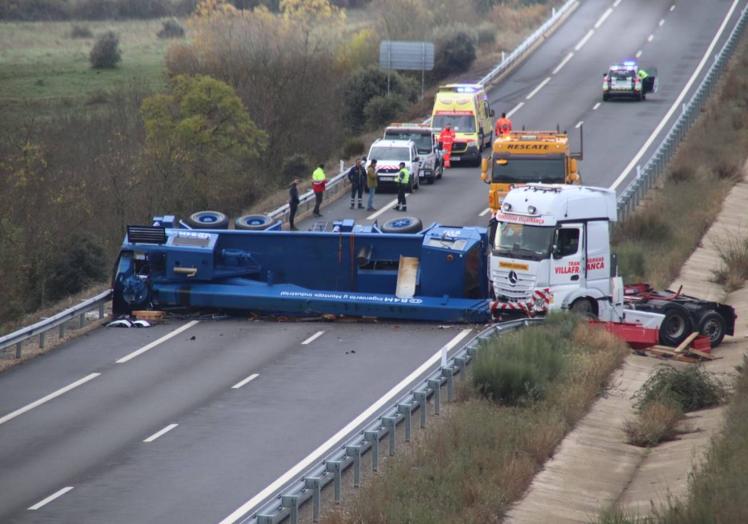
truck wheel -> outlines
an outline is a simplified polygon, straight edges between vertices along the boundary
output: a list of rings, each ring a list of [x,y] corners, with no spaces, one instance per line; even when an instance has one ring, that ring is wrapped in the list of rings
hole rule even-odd
[[[569,310],[573,312],[587,318],[596,318],[597,316],[596,306],[591,299],[587,298],[577,298],[571,305]]]
[[[703,315],[699,323],[699,330],[700,334],[709,337],[712,348],[719,346],[725,336],[726,330],[726,324],[724,319],[720,314],[715,311],[709,311]]]
[[[673,305],[666,309],[663,313],[665,317],[660,327],[660,340],[662,344],[675,347],[677,346],[691,334],[693,330],[693,326],[687,310],[681,306]]]
[[[381,227],[381,231],[385,233],[415,233],[421,231],[423,227],[421,220],[415,217],[405,216],[407,217],[400,217],[392,219],[384,223]]]
[[[228,217],[223,213],[216,211],[200,211],[192,214],[185,220],[190,227],[197,229],[227,229],[229,224]]]
[[[250,214],[239,217],[235,221],[235,228],[238,230],[264,230],[270,227],[274,222],[276,221],[269,216],[264,214]]]

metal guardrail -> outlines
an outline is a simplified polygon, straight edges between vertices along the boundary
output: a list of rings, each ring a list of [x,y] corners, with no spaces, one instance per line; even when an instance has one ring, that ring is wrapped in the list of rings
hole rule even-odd
[[[682,105],[681,112],[663,139],[643,167],[637,165],[637,173],[632,181],[621,193],[618,198],[618,219],[622,221],[629,217],[637,207],[648,191],[654,187],[658,179],[666,170],[680,143],[684,138],[711,94],[736,47],[748,20],[748,7],[744,7],[739,19],[721,49],[715,56],[709,70],[704,76],[699,86],[688,102]]]
[[[382,412],[375,420],[349,438],[335,450],[285,487],[280,489],[279,493],[240,522],[244,524],[277,524],[289,519],[290,524],[298,524],[300,506],[311,501],[313,522],[319,522],[323,489],[333,483],[335,504],[341,502],[343,487],[343,472],[353,467],[353,488],[359,488],[362,473],[361,458],[370,452],[372,471],[378,471],[380,460],[380,441],[388,439],[387,452],[390,457],[396,453],[396,428],[403,423],[405,442],[411,441],[413,414],[419,414],[419,426],[423,429],[427,425],[429,399],[432,401],[435,416],[440,414],[442,399],[442,387],[446,386],[446,401],[453,401],[455,376],[464,376],[465,367],[472,359],[479,346],[488,339],[533,324],[541,323],[543,319],[521,319],[490,326],[465,343],[445,365],[435,370]]]
[[[54,315],[48,318],[4,336],[0,337],[0,352],[11,346],[16,345],[15,359],[21,358],[23,342],[35,336],[39,336],[39,347],[44,349],[46,333],[54,328],[59,327],[59,337],[63,338],[67,322],[79,317],[79,327],[83,327],[85,323],[85,313],[98,308],[98,318],[102,319],[104,315],[104,303],[110,299],[112,291],[107,290],[75,306]]]

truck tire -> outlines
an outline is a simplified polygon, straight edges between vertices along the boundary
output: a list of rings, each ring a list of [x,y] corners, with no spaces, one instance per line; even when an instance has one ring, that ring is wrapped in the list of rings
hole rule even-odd
[[[726,323],[722,315],[715,311],[707,311],[701,318],[699,322],[699,330],[700,334],[709,337],[712,348],[719,346],[723,339],[726,333]]]
[[[693,325],[688,311],[683,307],[673,303],[662,312],[665,316],[660,327],[660,342],[664,345],[676,347],[692,333],[693,329]]]
[[[573,312],[587,318],[597,318],[597,310],[596,305],[591,299],[587,298],[579,298],[573,301],[569,309]]]
[[[407,217],[400,217],[392,219],[384,223],[381,227],[381,231],[384,233],[413,233],[420,232],[423,227],[422,221],[419,218],[406,216]]]
[[[261,214],[250,214],[239,217],[235,221],[235,228],[238,230],[252,230],[256,231],[268,229],[275,221],[269,215]]]
[[[197,229],[227,229],[229,224],[228,217],[223,213],[216,211],[205,210],[207,211],[199,211],[190,215],[185,221],[190,227]]]

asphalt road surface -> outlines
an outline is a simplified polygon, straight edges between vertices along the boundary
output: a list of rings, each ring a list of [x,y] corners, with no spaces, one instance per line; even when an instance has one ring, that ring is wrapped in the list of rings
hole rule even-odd
[[[385,323],[330,323],[253,321],[238,319],[187,319],[143,330],[100,329],[0,376],[0,522],[219,523],[336,433],[453,339],[464,335],[465,326]],[[667,0],[584,0],[568,20],[528,59],[488,93],[495,113],[510,112],[515,127],[568,129],[577,148],[577,124],[584,122],[584,161],[580,164],[585,184],[624,189],[657,140],[650,138],[655,130],[667,131],[667,123],[703,75],[693,73],[716,53],[746,0]],[[418,216],[427,224],[473,225],[486,223],[487,191],[476,167],[455,167],[432,186],[425,185],[408,199],[408,215]],[[639,55],[641,64],[659,68],[659,91],[644,102],[601,102],[601,76],[610,64]],[[323,210],[326,220],[352,217],[365,224],[401,215],[393,210],[395,194],[378,194],[378,212],[350,211],[346,197]],[[730,10],[734,9],[721,38],[714,39]]]

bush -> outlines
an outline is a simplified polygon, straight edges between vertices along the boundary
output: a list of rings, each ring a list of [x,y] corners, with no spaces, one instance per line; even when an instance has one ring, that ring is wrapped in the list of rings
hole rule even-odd
[[[92,38],[93,34],[89,27],[76,24],[74,24],[71,29],[70,33],[70,37],[75,39],[76,38]]]
[[[644,252],[644,248],[637,244],[625,242],[615,247],[615,252],[617,256],[618,267],[619,273],[623,278],[625,282],[633,282],[645,280],[646,270],[646,261]]]
[[[366,68],[360,68],[353,73],[344,86],[343,93],[345,112],[345,119],[348,126],[354,133],[360,132],[366,123],[366,116],[364,112],[367,105],[372,98],[385,96],[387,93],[388,73],[373,66]],[[419,91],[418,82],[393,71],[390,75],[390,95],[399,95],[406,101],[413,102],[417,99]]]
[[[669,179],[678,184],[682,183],[687,182],[693,179],[695,173],[693,167],[689,165],[679,165],[672,168],[669,173]]]
[[[385,125],[395,119],[407,106],[407,100],[403,97],[399,95],[393,95],[389,96],[376,96],[370,99],[364,108],[364,114],[367,129],[375,129]]]
[[[675,403],[684,413],[721,404],[726,394],[723,386],[710,374],[700,367],[693,366],[680,370],[668,365],[663,365],[651,376],[634,396],[636,409],[644,411],[648,404],[655,402],[666,403]]]
[[[113,31],[108,31],[98,37],[90,53],[90,61],[92,68],[100,69],[103,68],[114,68],[121,59],[121,53],[119,49],[119,40],[117,35]]]
[[[463,32],[459,32],[442,41],[437,43],[435,62],[433,72],[434,77],[438,79],[469,70],[476,57],[476,53],[475,44],[468,34]]]
[[[342,157],[347,159],[356,156],[362,155],[365,151],[365,144],[361,139],[357,138],[350,138],[346,140],[346,141],[342,149]]]
[[[652,207],[640,209],[636,212],[624,222],[620,222],[616,227],[614,231],[614,243],[620,242],[628,240],[637,242],[654,243],[661,243],[671,237],[671,230],[668,222],[661,209]]]
[[[673,439],[676,433],[675,427],[683,415],[683,411],[677,403],[671,401],[667,402],[654,401],[648,403],[640,412],[636,419],[624,422],[624,430],[628,437],[628,442],[633,445],[643,447],[653,447],[661,442]]]
[[[53,301],[81,291],[91,284],[105,280],[107,276],[106,265],[106,259],[103,248],[89,236],[78,234],[71,239],[68,249],[58,254],[57,258],[52,263],[52,272],[48,283],[49,289],[49,296]]]
[[[720,268],[714,271],[714,281],[722,286],[729,292],[740,289],[748,278],[748,240],[744,239],[732,240],[734,239],[722,239],[716,245],[722,264]]]
[[[185,35],[185,30],[179,23],[176,19],[170,19],[162,22],[162,28],[157,34],[158,38],[183,38]]]
[[[311,172],[311,167],[309,161],[305,155],[301,154],[295,154],[283,160],[281,168],[281,173],[283,178],[283,182],[290,182],[294,177],[298,177],[304,180]]]

